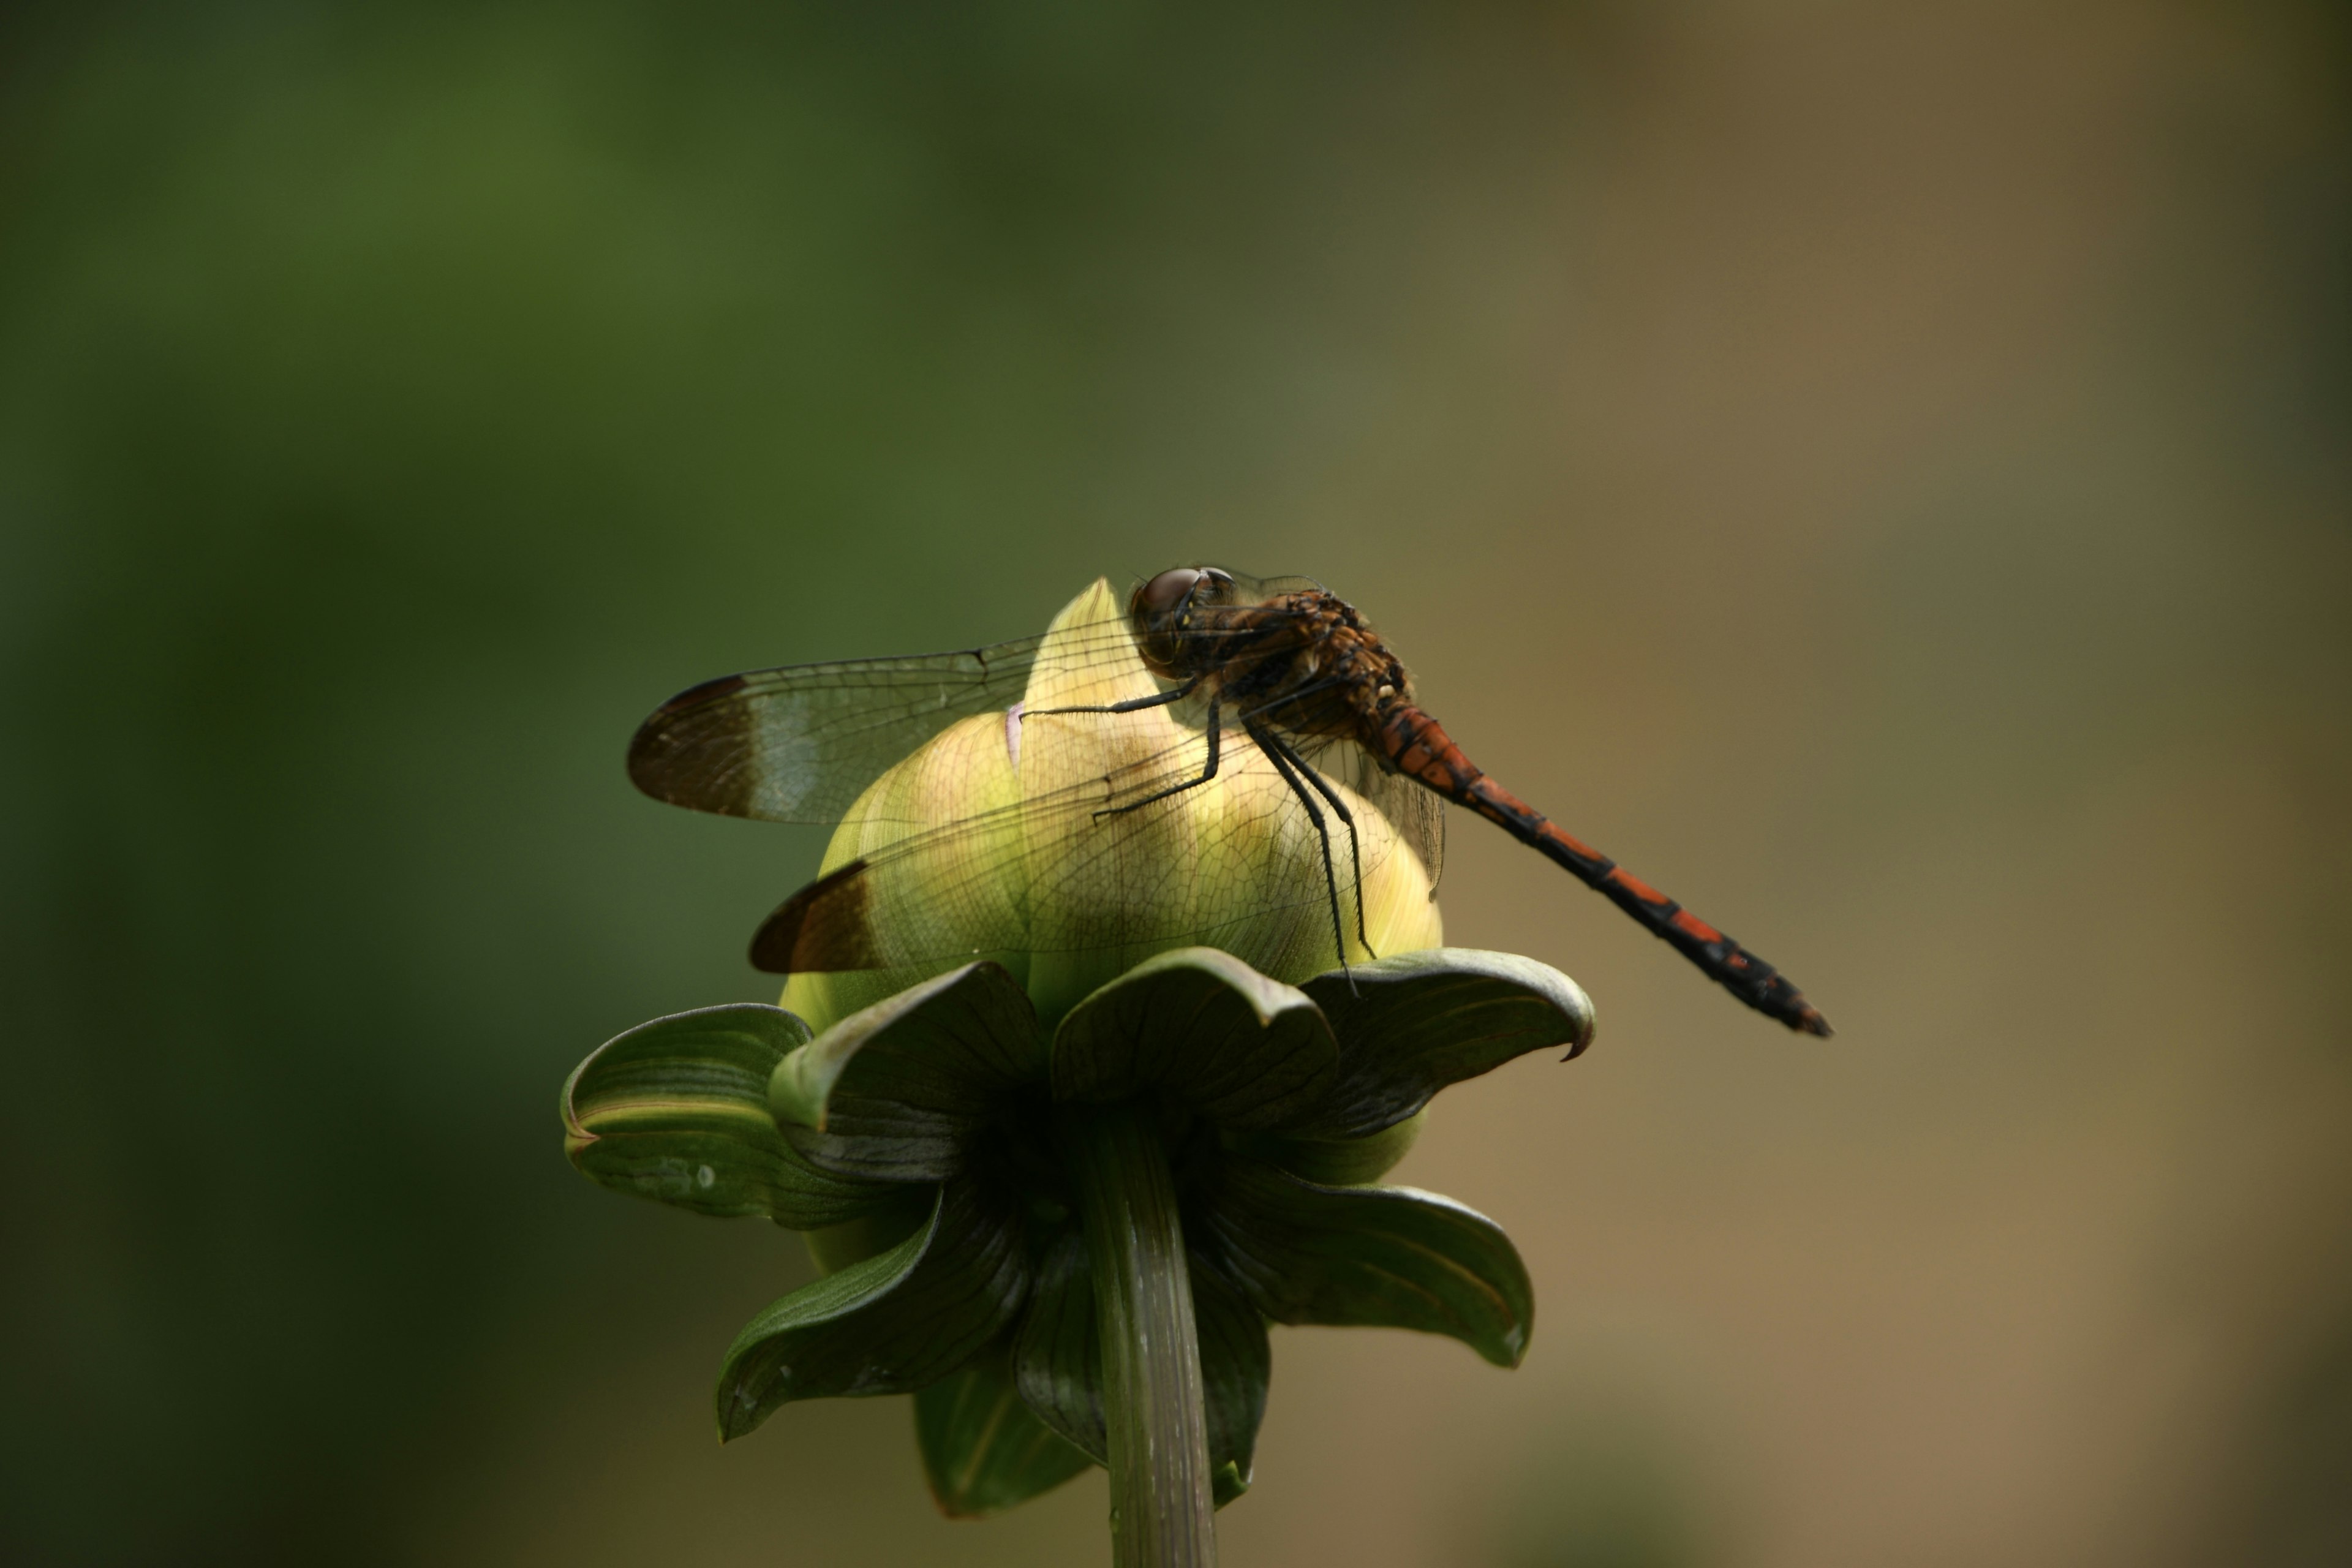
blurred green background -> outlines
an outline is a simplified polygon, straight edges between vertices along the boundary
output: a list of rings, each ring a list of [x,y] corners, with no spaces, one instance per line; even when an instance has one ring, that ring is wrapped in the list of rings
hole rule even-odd
[[[900,1399],[796,1406],[725,1451],[711,1437],[709,1379],[739,1322],[807,1274],[793,1237],[619,1201],[561,1159],[556,1088],[596,1042],[660,1012],[773,993],[740,957],[756,920],[813,869],[821,834],[692,816],[635,795],[619,763],[635,721],[677,687],[736,668],[1024,635],[1087,582],[1202,558],[1318,576],[1378,619],[1470,753],[1535,802],[1791,970],[1841,1026],[1824,1046],[1749,1016],[1540,859],[1457,818],[1444,892],[1451,937],[1559,963],[1600,1001],[1600,1045],[1570,1068],[1532,1059],[1449,1095],[1401,1175],[1498,1216],[1528,1258],[1543,1317],[1520,1373],[1407,1334],[1282,1331],[1256,1490],[1221,1517],[1226,1562],[1643,1568],[1712,1565],[2331,1563],[2352,1560],[2352,910],[2351,82],[2343,9],[2312,3],[1457,5],[306,5],[18,6],[0,25],[0,952],[8,1200],[0,1247],[0,1557],[14,1564],[1105,1562],[1100,1477],[984,1525],[932,1516]]]

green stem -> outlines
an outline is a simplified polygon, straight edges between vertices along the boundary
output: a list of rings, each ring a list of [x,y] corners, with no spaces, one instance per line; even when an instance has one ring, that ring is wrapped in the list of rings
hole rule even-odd
[[[1103,1368],[1116,1568],[1208,1568],[1216,1562],[1202,1381],[1190,1278],[1173,1184],[1154,1105],[1141,1100],[1107,1107],[1070,1108],[1063,1121],[1064,1142],[1077,1184],[1089,1251]]]

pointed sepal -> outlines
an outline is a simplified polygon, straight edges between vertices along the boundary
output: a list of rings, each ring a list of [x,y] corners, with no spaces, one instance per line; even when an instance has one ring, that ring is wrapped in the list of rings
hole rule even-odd
[[[1002,966],[984,961],[923,983],[847,1017],[780,1062],[767,1085],[768,1105],[792,1143],[810,1163],[844,1174],[902,1182],[944,1181],[961,1168],[971,1142],[1020,1085],[1044,1077],[1045,1053],[1027,994]]]
[[[1200,1250],[1189,1250],[1189,1264],[1204,1389],[1204,1410],[1215,1504],[1221,1508],[1246,1492],[1253,1479],[1255,1440],[1264,1416],[1271,1374],[1271,1351],[1265,1319],[1246,1295]]]
[[[741,1436],[785,1402],[817,1397],[912,1393],[961,1369],[1012,1323],[1028,1285],[1024,1247],[1018,1219],[975,1183],[946,1184],[927,1224],[899,1245],[809,1284],[772,1303],[742,1330],[725,1356],[715,1396],[721,1440]]]
[[[718,1216],[763,1215],[793,1229],[812,1229],[855,1219],[891,1192],[887,1185],[818,1169],[794,1152],[769,1112],[767,1083],[777,1064],[808,1039],[808,1030],[794,1015],[769,1005],[739,1004],[705,1008],[653,1020],[611,1039],[586,1058],[567,1079],[562,1096],[567,1156],[589,1178],[614,1190]]]
[[[1108,1463],[1102,1371],[1090,1267],[1084,1237],[1074,1229],[1059,1238],[1040,1265],[1030,1305],[1014,1344],[1014,1374],[1021,1394],[1040,1419],[1099,1465]],[[1201,1253],[1188,1250],[1188,1265],[1203,1383],[1204,1415],[1215,1501],[1220,1508],[1246,1491],[1253,1473],[1255,1443],[1264,1413],[1272,1362],[1265,1319],[1249,1300]]]
[[[914,1395],[918,1440],[928,1482],[940,1511],[953,1518],[981,1518],[1006,1510],[1060,1485],[1085,1470],[1094,1461],[1040,1421],[1026,1405],[1015,1385],[1009,1356],[1001,1350],[990,1352]]]
[[[1399,1163],[1418,1140],[1426,1120],[1425,1110],[1378,1132],[1354,1139],[1332,1140],[1297,1138],[1267,1133],[1247,1134],[1235,1141],[1244,1152],[1267,1161],[1305,1180],[1320,1185],[1349,1186],[1373,1184]]]
[[[1337,1044],[1320,1009],[1303,992],[1264,976],[1238,959],[1213,948],[1193,947],[1160,953],[1139,963],[1072,1008],[1055,1031],[1052,1047],[1052,1089],[1057,1101],[1113,1102],[1155,1090],[1220,1123],[1241,1128],[1277,1127],[1321,1101],[1339,1058]]]
[[[1455,1337],[1494,1364],[1515,1367],[1525,1353],[1534,1312],[1531,1284],[1513,1245],[1494,1222],[1447,1198],[1405,1187],[1327,1187],[1305,1182],[1263,1162],[1236,1157],[1226,1163],[1195,1211],[1218,1263],[1265,1316],[1284,1323],[1406,1328]]]
[[[1038,1418],[1097,1464],[1108,1464],[1101,1360],[1089,1258],[1083,1235],[1074,1226],[1056,1238],[1038,1265],[1029,1304],[1013,1345],[1013,1372],[1019,1394]]]
[[[1590,1044],[1595,1025],[1591,1003],[1580,987],[1555,968],[1518,955],[1465,949],[1436,949],[1405,953],[1312,979],[1303,988],[1327,1016],[1339,1044],[1339,1068],[1328,1091],[1313,1110],[1281,1131],[1318,1140],[1348,1140],[1377,1133],[1418,1113],[1438,1091],[1531,1051],[1566,1046],[1571,1058]]]

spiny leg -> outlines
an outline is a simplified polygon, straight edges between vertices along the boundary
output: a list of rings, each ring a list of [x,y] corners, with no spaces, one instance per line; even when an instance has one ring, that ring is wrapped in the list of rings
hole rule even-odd
[[[1161,789],[1140,800],[1093,813],[1093,819],[1097,821],[1108,816],[1127,814],[1204,784],[1216,777],[1220,764],[1220,738],[1219,699],[1212,696],[1207,708],[1205,728],[1207,752],[1204,771],[1198,776]]]
[[[1280,741],[1265,726],[1255,721],[1244,720],[1244,727],[1305,808],[1318,837],[1322,853],[1332,925],[1341,967],[1353,994],[1355,985],[1345,946],[1344,929],[1337,894],[1336,879],[1328,826],[1312,793],[1293,771]]]
[[[1363,882],[1359,837],[1352,816],[1338,794],[1306,760],[1286,737],[1269,728],[1265,736],[1280,747],[1285,757],[1311,787],[1323,796],[1346,827],[1349,840],[1351,865],[1354,876],[1354,896],[1360,940],[1369,953],[1377,958],[1370,944],[1363,903]]]
[[[1039,710],[1027,712],[1025,718],[1066,714],[1106,714],[1131,712],[1175,703],[1191,695],[1205,679],[1205,675],[1196,675],[1171,690],[1147,698],[1132,699],[1110,705]]]

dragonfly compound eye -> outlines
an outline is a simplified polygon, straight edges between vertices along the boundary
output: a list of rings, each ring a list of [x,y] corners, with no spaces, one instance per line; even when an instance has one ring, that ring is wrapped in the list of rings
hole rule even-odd
[[[1181,654],[1186,611],[1199,590],[1209,585],[1208,580],[1223,574],[1191,568],[1176,568],[1162,573],[1139,586],[1131,597],[1129,614],[1139,647],[1148,667],[1164,678],[1177,678],[1176,664]]]
[[[1138,587],[1130,602],[1130,616],[1143,630],[1163,622],[1181,610],[1206,573],[1192,567],[1166,570]]]

